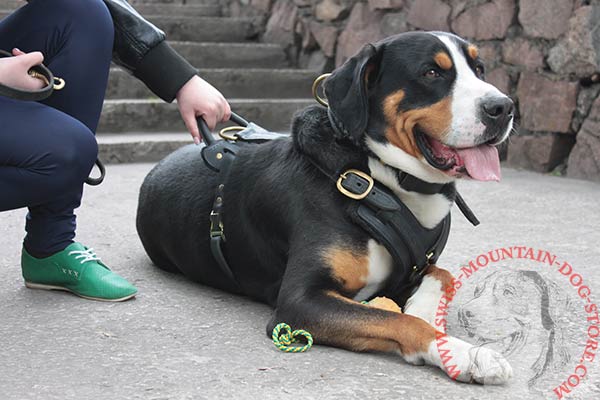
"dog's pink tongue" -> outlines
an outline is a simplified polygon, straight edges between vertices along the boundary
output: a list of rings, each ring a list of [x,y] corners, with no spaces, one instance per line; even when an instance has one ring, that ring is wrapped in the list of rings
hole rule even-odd
[[[497,148],[489,145],[481,145],[473,148],[457,149],[456,150],[462,160],[469,174],[473,179],[483,181],[490,181],[492,180],[499,181],[501,178],[500,162]]]

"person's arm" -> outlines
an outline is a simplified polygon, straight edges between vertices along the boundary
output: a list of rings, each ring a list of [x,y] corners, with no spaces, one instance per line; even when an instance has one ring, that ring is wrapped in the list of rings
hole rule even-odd
[[[231,112],[229,105],[220,92],[207,82],[197,76],[197,70],[175,51],[166,41],[164,32],[146,20],[125,0],[104,0],[112,16],[115,29],[115,38],[113,56],[113,61],[141,80],[157,95],[165,101],[170,102],[177,98],[179,110],[188,129],[196,141],[200,138],[195,117],[201,115],[212,130],[218,121],[228,120]]]

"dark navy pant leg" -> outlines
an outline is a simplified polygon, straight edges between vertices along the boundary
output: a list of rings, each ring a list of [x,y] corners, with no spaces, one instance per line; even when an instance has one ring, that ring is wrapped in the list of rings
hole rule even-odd
[[[80,205],[84,181],[91,169],[97,153],[97,146],[93,135],[98,123],[107,82],[113,43],[113,27],[110,15],[102,0],[33,0],[0,22],[0,49],[9,50],[16,47],[26,52],[42,51],[46,63],[55,75],[65,79],[67,85],[42,103],[16,101],[0,97],[0,211],[29,206],[26,228],[27,234],[24,245],[32,255],[43,256],[52,254],[63,249],[71,243],[75,235],[75,220],[74,209]]]

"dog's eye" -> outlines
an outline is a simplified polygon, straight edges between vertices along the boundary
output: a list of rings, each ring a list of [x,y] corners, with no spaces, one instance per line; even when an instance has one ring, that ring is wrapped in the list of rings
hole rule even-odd
[[[503,292],[503,295],[508,297],[509,296],[513,296],[515,294],[513,289],[509,288],[505,288]]]
[[[481,65],[476,65],[475,68],[476,76],[480,78],[484,76],[485,71],[484,67]]]
[[[435,78],[440,77],[440,76],[439,72],[434,69],[430,69],[423,75],[426,77],[431,78]]]

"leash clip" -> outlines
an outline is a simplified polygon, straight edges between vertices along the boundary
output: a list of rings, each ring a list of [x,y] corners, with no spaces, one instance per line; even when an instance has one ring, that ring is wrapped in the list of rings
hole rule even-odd
[[[355,169],[349,169],[340,175],[337,181],[336,186],[339,191],[346,196],[355,200],[361,200],[367,197],[371,191],[374,185],[374,179],[366,173],[362,171]],[[349,173],[355,175],[363,179],[367,182],[366,189],[361,193],[355,193],[350,191],[343,186],[343,181],[348,178]],[[362,185],[357,184],[358,187]]]

